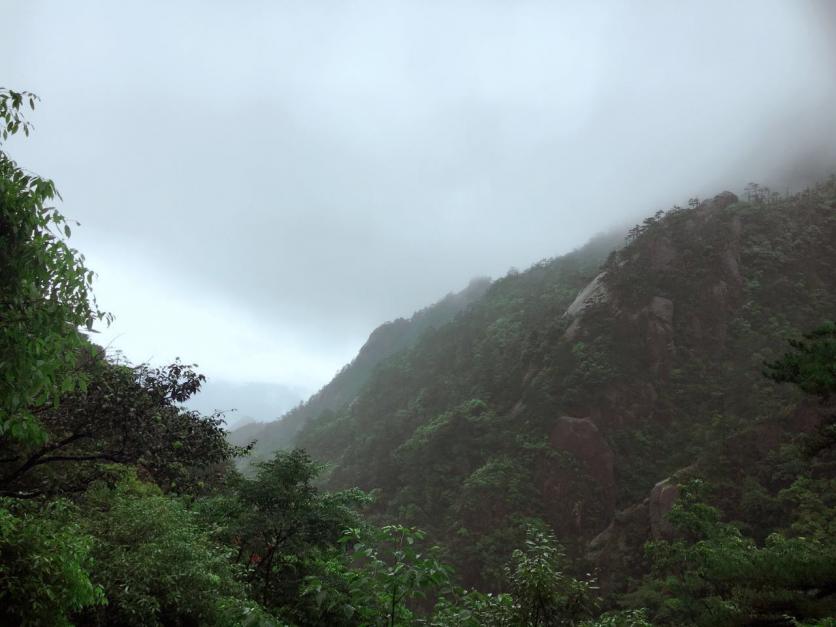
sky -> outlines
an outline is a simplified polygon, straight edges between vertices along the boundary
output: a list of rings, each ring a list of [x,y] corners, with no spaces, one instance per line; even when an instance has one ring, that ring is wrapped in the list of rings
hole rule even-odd
[[[100,305],[116,318],[96,339],[135,362],[163,363],[179,356],[208,375],[222,404],[227,391],[237,405],[252,396],[261,419],[266,398],[276,403],[276,415],[322,385],[353,356],[376,325],[415,311],[466,285],[473,276],[494,276],[569,251],[596,234],[672,205],[758,181],[784,191],[836,170],[836,3],[820,0],[559,2],[460,0],[129,2],[1,0],[0,85],[40,95],[31,138],[11,140],[5,148],[22,166],[56,180],[67,216],[81,223],[71,240],[98,274],[94,289]]]

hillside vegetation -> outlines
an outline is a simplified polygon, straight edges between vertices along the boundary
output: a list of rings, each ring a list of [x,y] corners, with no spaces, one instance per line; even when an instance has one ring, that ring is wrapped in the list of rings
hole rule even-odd
[[[382,326],[336,379],[282,421],[238,433],[242,446],[230,442],[221,418],[184,407],[205,380],[192,366],[178,361],[160,368],[113,361],[84,332],[110,317],[92,301],[93,274],[80,253],[69,246],[70,224],[52,205],[58,196],[53,182],[27,172],[0,149],[0,625],[347,625],[646,627],[650,625],[836,625],[836,287],[836,178],[786,199],[749,185],[745,202],[729,193],[652,216],[623,237],[601,237],[578,251],[495,281],[479,281],[410,318]],[[23,112],[37,102],[32,94],[0,89],[0,137],[30,131]],[[254,458],[248,439],[263,436]],[[250,455],[246,473],[236,466]]]
[[[726,191],[713,199],[659,213],[631,231],[628,245],[606,257],[594,245],[495,282],[482,299],[455,320],[383,365],[353,404],[313,420],[299,433],[297,444],[333,466],[329,487],[356,486],[376,492],[378,513],[427,528],[447,545],[468,581],[500,586],[501,565],[531,518],[546,522],[577,557],[584,555],[590,540],[599,548],[626,512],[649,497],[657,483],[682,470],[691,475],[716,469],[716,456],[733,467],[743,454],[752,458],[752,440],[764,457],[799,430],[810,430],[818,420],[793,391],[763,378],[764,363],[781,356],[789,339],[833,316],[836,309],[836,192],[832,182],[783,200],[753,188],[747,202]],[[723,479],[735,516],[742,516],[739,477],[754,469],[743,464]],[[650,528],[650,517],[631,542],[638,555]],[[598,550],[599,558],[612,567],[612,552]],[[757,485],[756,489],[774,493],[777,485]],[[758,525],[756,512],[749,512],[748,524]]]
[[[482,296],[490,284],[490,279],[475,279],[461,292],[450,294],[438,302],[416,313],[409,319],[400,318],[382,325],[374,330],[353,361],[345,366],[330,382],[309,399],[274,422],[249,424],[232,431],[230,438],[236,445],[245,445],[255,441],[251,456],[247,458],[247,462],[271,455],[274,451],[291,447],[296,434],[310,419],[346,406],[355,398],[378,364],[394,354],[411,346],[427,331],[442,326],[454,318],[457,313]]]

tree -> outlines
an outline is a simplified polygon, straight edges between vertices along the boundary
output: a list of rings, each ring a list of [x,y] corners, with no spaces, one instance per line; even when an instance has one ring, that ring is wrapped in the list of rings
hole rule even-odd
[[[798,340],[791,340],[790,344],[793,350],[787,353],[779,360],[766,364],[767,369],[766,376],[778,382],[786,382],[794,384],[806,393],[818,396],[823,405],[836,395],[836,322],[826,322]],[[811,457],[823,451],[832,451],[836,445],[836,415],[831,414],[824,420],[815,433],[808,437],[804,446]]]
[[[92,328],[94,320],[110,319],[107,315],[99,311],[90,293],[94,273],[86,267],[83,256],[66,244],[71,232],[67,219],[50,203],[59,197],[53,182],[24,171],[0,148],[0,440],[13,440],[28,443],[43,443],[46,437],[30,408],[56,401],[58,396],[84,384],[75,369],[78,352],[85,344],[78,327]],[[26,104],[33,110],[37,98],[33,94],[0,88],[0,147],[8,137],[22,131],[28,136],[31,127],[21,112]]]
[[[513,552],[513,562],[506,571],[516,605],[519,624],[538,626],[549,626],[576,625],[594,615],[597,604],[594,581],[590,580],[578,580],[564,572],[568,561],[552,533],[536,528],[530,528],[524,547]]]
[[[774,362],[768,363],[766,376],[778,382],[787,382],[795,384],[806,393],[819,396],[825,402],[831,394],[836,394],[836,322],[826,322],[814,330],[804,335],[802,339],[789,341],[793,350]]]
[[[107,595],[107,605],[90,608],[78,618],[81,623],[120,625],[241,625],[248,616],[250,624],[275,624],[254,601],[249,599],[247,585],[240,580],[236,567],[230,561],[231,547],[217,546],[195,512],[190,510],[182,500],[164,494],[154,485],[139,481],[129,470],[113,488],[102,482],[91,487],[83,498],[83,526],[93,538],[92,553],[96,563],[91,575]]]
[[[439,547],[435,546],[424,552],[422,546],[426,536],[422,530],[401,525],[387,525],[380,528],[358,527],[347,529],[339,542],[349,548],[346,553],[332,555],[321,575],[312,576],[307,579],[304,591],[315,598],[319,606],[327,609],[342,608],[344,615],[362,625],[375,624],[391,627],[414,623],[414,603],[432,593],[441,594],[450,592],[452,568],[438,560]]]
[[[653,573],[636,592],[626,597],[625,601],[632,605],[645,605],[652,610],[654,623],[679,625],[798,625],[830,616],[836,604],[836,545],[833,536],[820,538],[774,532],[761,547],[743,534],[737,526],[721,521],[719,510],[702,502],[706,487],[698,480],[683,486],[681,497],[668,516],[680,534],[676,540],[651,543],[647,548],[653,561]]]
[[[215,529],[215,540],[234,548],[233,560],[260,603],[289,622],[300,625],[333,623],[327,615],[323,616],[313,599],[300,593],[306,579],[322,567],[322,555],[334,551],[344,529],[361,524],[355,508],[369,499],[357,489],[330,494],[322,492],[313,484],[322,469],[303,450],[276,452],[271,460],[253,463],[254,477],[238,476],[223,493],[197,501],[195,506],[207,526]]]
[[[50,405],[39,408],[34,412],[47,436],[45,443],[36,446],[7,441],[0,448],[0,495],[29,498],[81,492],[94,480],[103,476],[103,464],[134,464],[166,489],[181,492],[199,492],[207,483],[224,479],[226,465],[244,450],[228,444],[220,415],[206,416],[184,409],[179,405],[199,390],[204,378],[190,366],[177,362],[162,368],[136,367],[112,363],[98,355],[85,359],[79,368],[87,380],[86,387],[64,394],[57,406]]]

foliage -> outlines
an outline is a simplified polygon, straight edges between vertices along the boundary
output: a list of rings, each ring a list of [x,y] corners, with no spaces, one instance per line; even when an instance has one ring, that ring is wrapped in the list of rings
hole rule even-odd
[[[198,391],[204,378],[187,365],[176,362],[163,368],[135,367],[112,363],[100,356],[91,356],[81,366],[88,382],[84,389],[62,395],[59,406],[47,406],[36,411],[47,441],[37,447],[7,441],[0,448],[0,491],[7,496],[29,497],[79,492],[102,473],[102,465],[115,463],[136,464],[168,490],[197,491],[222,474],[221,467],[242,451],[227,443],[220,416],[204,417],[195,412],[182,409],[179,404]]]
[[[432,547],[425,553],[421,548],[425,535],[422,531],[400,525],[386,525],[379,529],[352,528],[347,530],[340,540],[341,544],[348,545],[349,551],[347,555],[334,556],[327,570],[344,581],[344,593],[335,595],[329,589],[326,580],[318,576],[309,577],[304,593],[314,595],[319,605],[332,608],[339,603],[347,617],[355,617],[362,624],[383,624],[392,626],[411,622],[414,617],[412,602],[426,598],[429,593],[445,593],[450,585],[451,569],[438,559],[439,547]]]
[[[569,555],[582,555],[588,542],[612,522],[614,512],[642,502],[656,482],[700,460],[724,473],[731,490],[723,505],[740,518],[741,501],[752,514],[760,508],[771,520],[749,516],[744,522],[760,542],[769,534],[768,523],[783,515],[775,495],[794,480],[787,465],[781,481],[773,481],[764,468],[756,481],[765,492],[744,490],[748,464],[800,428],[791,415],[801,395],[787,387],[774,386],[762,376],[763,364],[777,360],[786,339],[816,325],[836,311],[836,239],[835,182],[829,181],[801,194],[764,203],[737,202],[732,194],[659,213],[636,228],[625,246],[620,235],[607,236],[577,251],[494,281],[483,296],[448,323],[426,334],[410,348],[381,362],[355,398],[303,426],[295,442],[330,466],[325,485],[333,490],[354,486],[377,492],[376,514],[423,528],[445,546],[465,585],[499,591],[498,569],[518,541],[510,532],[514,517],[539,518],[558,531]],[[557,441],[554,424],[563,416],[591,419],[600,432],[602,459],[585,443]],[[596,276],[607,293],[574,318],[566,313],[572,301]],[[601,576],[627,584],[629,572]],[[769,438],[751,434],[755,426],[769,430]],[[468,403],[479,401],[485,409],[469,413]]]
[[[551,532],[531,528],[524,549],[516,549],[513,554],[513,565],[508,567],[508,580],[517,606],[518,624],[552,626],[575,625],[595,614],[596,606],[595,585],[592,580],[578,580],[566,574],[567,559]]]
[[[791,344],[792,352],[779,358],[780,345],[836,311],[836,178],[787,199],[752,184],[746,203],[729,194],[658,213],[627,233],[601,237],[579,250],[492,282],[482,280],[406,320],[386,324],[373,333],[357,358],[317,395],[270,430],[244,476],[233,468],[233,458],[247,450],[227,444],[220,415],[202,416],[181,406],[204,382],[193,367],[179,362],[160,368],[112,363],[77,330],[102,317],[90,293],[92,276],[78,252],[68,247],[69,225],[49,203],[58,195],[52,182],[26,173],[0,151],[0,567],[0,621],[15,624],[453,625],[645,627],[653,622],[678,625],[831,624],[836,611],[836,437],[828,407],[836,379],[836,327],[829,322]],[[645,497],[660,477],[702,474],[714,484],[686,483],[669,516],[674,531],[661,530]],[[21,111],[31,95],[0,89],[1,138],[30,129]],[[597,575],[629,592],[600,591],[585,566],[586,542],[596,536],[612,566]],[[600,296],[578,313],[567,308],[594,278]],[[760,375],[765,363],[770,377],[820,397],[821,403],[799,402],[799,391],[772,385]],[[652,532],[648,563],[629,554]],[[309,448],[264,455],[294,439]]]
[[[732,524],[721,522],[719,510],[700,501],[701,483],[695,482],[683,487],[682,495],[670,514],[670,519],[682,535],[677,540],[653,542],[647,547],[653,561],[653,572],[638,591],[626,597],[624,602],[643,604],[651,608],[654,620],[662,624],[695,625],[794,624],[790,621],[816,620],[829,616],[836,608],[836,539],[833,535],[820,539],[802,536],[789,537],[777,532],[769,536],[763,546],[759,546]]]
[[[93,320],[107,318],[95,305],[89,292],[94,274],[85,266],[83,256],[66,244],[71,232],[67,219],[50,203],[58,196],[54,183],[22,170],[4,151],[0,149],[0,439],[35,444],[42,443],[46,437],[30,408],[56,401],[57,397],[83,384],[83,379],[74,371],[78,352],[85,344],[77,327],[92,328]],[[36,98],[33,94],[0,88],[0,125],[3,141],[21,130],[28,136],[30,127],[21,112],[26,103],[33,110]]]
[[[785,355],[779,360],[768,364],[768,376],[776,381],[794,383],[806,393],[819,396],[826,400],[831,394],[836,393],[836,322],[827,322],[807,334],[800,340],[789,340],[793,351]]]
[[[344,529],[359,524],[356,508],[368,501],[367,496],[357,490],[329,494],[321,492],[313,483],[322,468],[299,449],[291,451],[278,451],[271,460],[254,463],[254,477],[239,476],[231,482],[229,491],[196,501],[195,508],[206,526],[212,529],[214,538],[233,549],[233,560],[255,597],[265,606],[295,624],[315,624],[320,617],[318,608],[304,598],[301,591],[306,579],[321,567],[321,555],[335,549]]]
[[[604,613],[596,619],[582,622],[580,627],[653,627],[652,623],[648,620],[645,609],[633,609],[629,610],[612,611]]]
[[[107,605],[88,613],[82,620],[100,624],[137,625],[178,624],[227,625],[267,617],[260,608],[246,597],[247,590],[230,561],[231,548],[217,547],[199,523],[196,515],[177,499],[163,495],[155,486],[140,482],[129,475],[112,488],[100,483],[90,489],[84,499],[85,527],[94,540],[92,552],[95,559],[94,579],[106,593]]]
[[[465,627],[513,627],[517,625],[518,607],[511,594],[505,593],[483,593],[477,590],[470,590],[461,592],[453,598],[443,597],[436,606],[434,613],[428,623],[434,627],[460,626]]]
[[[409,319],[400,318],[382,325],[373,331],[352,362],[343,367],[331,381],[304,403],[291,410],[280,420],[268,423],[258,430],[252,459],[267,458],[276,450],[291,448],[298,431],[305,426],[330,421],[335,412],[354,399],[371,377],[376,367],[386,360],[414,345],[426,334],[452,321],[457,315],[483,296],[491,281],[485,278],[476,278],[463,291],[449,294],[439,301],[417,312]],[[231,433],[232,440],[245,444],[250,437],[244,427]],[[244,459],[241,466],[246,466],[249,459]]]
[[[0,621],[4,624],[37,625],[70,625],[72,614],[86,607],[104,604],[105,600],[102,588],[92,581],[89,570],[93,565],[91,550],[94,540],[81,529],[76,508],[64,501],[53,501],[41,511],[31,505],[4,499],[0,503]]]
[[[642,610],[606,613],[595,619],[600,601],[594,581],[590,579],[577,579],[564,572],[569,563],[553,534],[537,526],[530,526],[524,547],[513,552],[512,560],[506,568],[507,582],[511,592],[484,594],[476,590],[460,591],[440,600],[430,623],[434,625],[460,625],[471,627],[486,625],[498,627],[551,626],[605,626],[641,627],[648,624]]]

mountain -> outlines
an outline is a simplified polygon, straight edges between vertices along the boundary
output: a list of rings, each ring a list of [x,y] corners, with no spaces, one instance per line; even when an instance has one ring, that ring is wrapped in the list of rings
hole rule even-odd
[[[333,394],[328,386],[294,419],[295,443],[331,466],[328,488],[359,486],[376,494],[373,514],[422,527],[444,545],[467,583],[498,586],[511,547],[519,545],[527,522],[540,520],[555,530],[571,555],[607,572],[604,584],[617,585],[641,569],[642,543],[666,534],[666,514],[676,496],[676,481],[666,479],[698,474],[718,477],[729,492],[721,499],[741,523],[759,529],[758,515],[739,504],[746,500],[741,486],[754,482],[765,495],[777,489],[760,463],[777,450],[784,434],[811,429],[820,418],[818,410],[804,405],[796,392],[763,378],[764,363],[785,353],[788,341],[836,314],[836,182],[831,181],[786,199],[750,186],[746,202],[729,192],[654,215],[630,232],[626,245],[615,251],[617,240],[602,238],[579,250],[498,280],[448,323],[426,331],[407,350],[379,350],[378,368],[364,367],[364,385],[353,384],[348,395]]]
[[[382,325],[373,331],[352,362],[348,364],[327,384],[306,402],[289,411],[278,420],[272,422],[246,425],[232,431],[229,437],[234,444],[243,445],[256,440],[253,455],[255,459],[268,456],[274,451],[292,446],[296,433],[310,420],[345,407],[354,400],[377,366],[387,358],[411,346],[426,333],[451,321],[457,314],[482,297],[490,285],[490,280],[486,278],[476,278],[463,291],[449,294],[438,302],[417,312],[409,319],[400,318]]]

